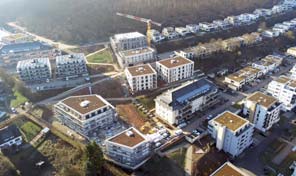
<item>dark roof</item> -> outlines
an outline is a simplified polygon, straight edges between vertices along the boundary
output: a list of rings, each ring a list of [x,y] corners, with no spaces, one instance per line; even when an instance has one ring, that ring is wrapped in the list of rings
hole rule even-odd
[[[187,104],[187,102],[191,100],[204,95],[207,94],[207,93],[217,89],[217,88],[213,83],[206,79],[200,79],[177,90],[173,92],[172,93],[172,100],[171,105],[172,105],[174,109],[178,109],[178,107],[182,107]]]
[[[21,136],[21,134],[19,130],[16,125],[12,125],[8,126],[4,128],[0,129],[0,144],[6,143],[7,142],[20,136]]]
[[[43,43],[37,42],[28,42],[24,43],[21,43],[5,45],[0,49],[0,53],[3,54],[13,53],[26,52],[30,51],[37,50],[44,48],[49,48],[51,47],[41,44]]]

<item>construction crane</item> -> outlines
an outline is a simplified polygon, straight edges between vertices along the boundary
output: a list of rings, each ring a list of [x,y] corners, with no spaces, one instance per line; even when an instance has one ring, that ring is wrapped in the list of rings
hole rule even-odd
[[[162,24],[151,20],[152,19],[148,19],[135,16],[127,14],[125,14],[117,12],[116,14],[119,16],[125,17],[130,19],[146,23],[147,25],[147,40],[148,46],[151,46],[151,28],[152,24],[157,26],[161,27]]]

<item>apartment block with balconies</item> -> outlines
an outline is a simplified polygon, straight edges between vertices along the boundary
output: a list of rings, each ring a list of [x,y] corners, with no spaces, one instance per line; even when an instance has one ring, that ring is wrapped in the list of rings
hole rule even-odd
[[[132,92],[135,92],[148,90],[152,90],[157,88],[157,75],[156,71],[152,68],[150,64],[143,64],[145,65],[140,65],[126,68],[125,71],[126,78]]]
[[[194,70],[194,62],[188,59],[183,57],[177,56],[177,57],[165,59],[160,61],[156,62],[156,70],[160,78],[168,83],[170,83],[188,78],[192,76],[193,76]]]
[[[236,157],[239,155],[248,147],[253,143],[253,139],[254,125],[247,120],[235,114],[228,111],[226,111],[219,115],[218,115],[213,119],[209,121],[208,126],[208,131],[211,135],[216,141],[216,148],[230,154],[232,157]]]
[[[244,99],[244,103],[243,114],[247,116],[249,121],[255,125],[255,128],[263,132],[265,132],[269,130],[275,123],[279,122],[280,118],[281,103],[279,103],[277,99],[273,97],[260,92],[256,92]]]
[[[52,78],[52,74],[51,65],[49,59],[50,58],[34,58],[36,59],[31,59],[23,60],[18,62],[17,65],[16,69],[20,79],[25,82],[45,82]]]
[[[150,156],[151,152],[151,147],[150,142],[147,137],[140,132],[136,129],[132,127],[116,135],[105,140],[105,152],[107,160],[108,160],[116,164],[125,168],[131,169],[133,170],[138,168],[148,160]]]
[[[73,78],[81,76],[88,76],[88,72],[86,64],[86,59],[83,53],[78,53],[76,54],[64,55],[56,57],[56,76],[59,78],[67,78],[65,79]]]
[[[167,91],[156,97],[155,102],[156,115],[168,123],[173,125],[177,125],[183,123],[183,122],[192,118],[192,114],[198,111],[202,111],[218,103],[219,97],[219,93],[217,87],[211,81],[204,79],[189,81],[176,88]]]
[[[54,110],[56,118],[64,125],[70,128],[76,132],[86,137],[91,136],[96,133],[98,129],[102,129],[107,127],[114,123],[117,119],[117,114],[114,107],[108,102],[99,95],[85,95],[83,96],[72,96],[64,99],[54,105]]]
[[[279,100],[280,103],[282,103],[282,110],[286,111],[290,111],[294,108],[296,107],[296,81],[286,76],[281,76],[271,81],[268,85],[267,92],[274,97]]]

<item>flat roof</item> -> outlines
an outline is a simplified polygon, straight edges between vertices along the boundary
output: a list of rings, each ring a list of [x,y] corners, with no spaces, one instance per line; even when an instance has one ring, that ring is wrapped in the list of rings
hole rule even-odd
[[[144,37],[146,36],[138,32],[128,32],[130,33],[126,33],[116,34],[114,36],[116,40],[118,40],[131,39],[140,37]]]
[[[127,68],[127,69],[132,76],[138,76],[150,74],[155,74],[156,72],[151,66],[150,64],[145,64],[136,66],[130,67]]]
[[[286,84],[284,85],[289,86],[295,88],[296,88],[296,80],[293,80],[286,76],[281,76],[277,78],[273,81],[275,81],[281,84]]]
[[[241,171],[235,166],[229,162],[227,162],[225,163],[212,174],[210,175],[213,176],[244,176],[247,174],[243,174],[242,171]]]
[[[260,70],[255,68],[253,68],[249,66],[248,66],[244,68],[243,68],[240,70],[239,70],[236,72],[227,76],[225,76],[232,80],[240,82],[250,76],[254,74],[256,74],[260,72]]]
[[[275,81],[279,83],[285,84],[289,82],[290,80],[291,82],[291,79],[285,76],[281,76],[277,78],[273,81]]]
[[[145,139],[139,131],[132,127],[124,131],[109,139],[109,141],[129,147],[133,147],[144,141],[145,141]]]
[[[168,68],[172,68],[184,65],[193,63],[194,62],[186,58],[178,56],[177,56],[173,58],[170,58],[159,61],[157,62]]]
[[[125,56],[130,56],[142,54],[149,52],[153,52],[155,50],[149,47],[144,47],[146,48],[139,48],[125,51],[121,51],[121,53]]]
[[[105,106],[106,105],[103,101],[101,97],[97,95],[85,95],[83,96],[72,96],[65,99],[61,101],[62,103],[71,108],[77,111],[82,114],[85,114],[101,108]]]
[[[235,131],[248,123],[248,121],[237,115],[228,111],[226,111],[219,115],[215,118],[213,120],[222,125],[227,127],[229,129],[233,131]]]
[[[261,105],[267,108],[271,107],[271,106],[277,102],[277,99],[271,96],[265,94],[261,92],[256,92],[254,93],[248,97],[247,96],[247,100],[254,102],[256,102]]]

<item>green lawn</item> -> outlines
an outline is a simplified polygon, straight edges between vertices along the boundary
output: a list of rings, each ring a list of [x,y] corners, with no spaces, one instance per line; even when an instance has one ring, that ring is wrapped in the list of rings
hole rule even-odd
[[[88,62],[93,63],[111,63],[113,62],[113,58],[111,53],[110,50],[106,49],[93,55],[87,57]]]
[[[21,126],[21,129],[25,136],[27,141],[29,142],[30,141],[41,131],[41,127],[40,127],[32,122],[29,121],[25,123]]]
[[[17,107],[24,103],[28,101],[29,100],[25,97],[19,92],[14,90],[13,97],[10,102],[10,106],[15,108],[16,107]]]
[[[142,97],[138,99],[140,102],[141,103],[148,109],[149,109],[149,110],[154,108],[155,107],[154,98],[156,97],[148,97],[144,96],[146,97]]]

